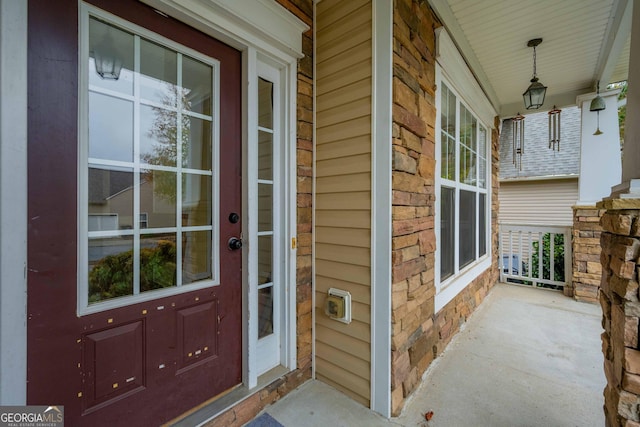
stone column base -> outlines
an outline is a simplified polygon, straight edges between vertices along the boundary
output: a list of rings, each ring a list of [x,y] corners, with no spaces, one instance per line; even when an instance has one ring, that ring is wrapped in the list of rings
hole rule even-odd
[[[565,295],[572,296],[579,301],[597,303],[602,271],[600,260],[601,247],[600,242],[600,237],[602,230],[600,219],[605,211],[594,206],[573,206],[572,253],[572,284],[565,286]]]
[[[640,312],[640,300],[638,290],[638,283],[640,247],[640,199],[609,199],[600,203],[597,207],[607,209],[600,222],[603,228],[601,238],[602,252],[601,256],[602,274],[600,301],[603,311],[603,322],[602,347],[604,355],[604,367],[607,383],[604,393],[606,425],[611,427],[626,426],[640,426],[640,351],[638,335]]]

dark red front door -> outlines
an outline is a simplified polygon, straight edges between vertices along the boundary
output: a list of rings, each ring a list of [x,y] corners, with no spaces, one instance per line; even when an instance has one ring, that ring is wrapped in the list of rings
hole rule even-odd
[[[136,226],[122,225],[124,216],[106,213],[95,214],[89,220],[89,237],[79,229],[79,203],[93,203],[94,177],[104,176],[107,169],[113,182],[126,178],[127,163],[89,149],[88,197],[78,187],[83,139],[78,119],[80,82],[79,61],[78,1],[69,0],[52,2],[29,2],[28,116],[29,120],[28,153],[29,205],[28,270],[28,404],[64,405],[67,425],[158,425],[175,417],[241,382],[241,288],[241,251],[228,249],[229,238],[240,236],[241,224],[229,215],[241,212],[241,52],[155,11],[137,1],[91,0],[93,5],[219,62],[219,117],[210,124],[219,127],[219,170],[209,166],[209,175],[193,168],[193,158],[210,155],[198,144],[199,152],[183,153],[184,165],[150,167],[151,171],[132,168],[135,181],[105,196],[113,208],[128,190],[139,207],[132,211]],[[84,311],[79,300],[87,296],[108,301],[115,287],[93,292],[93,284],[83,287],[81,281],[87,281],[86,269],[79,268],[79,250],[92,239],[92,230],[105,230],[105,238],[94,238],[103,251],[113,239],[134,242],[130,251],[118,254],[138,266],[130,268],[141,277],[129,292],[131,303],[112,305],[117,308]],[[148,286],[142,273],[165,278],[164,265],[155,268],[150,259],[163,248],[176,260],[171,287],[200,280],[193,272],[207,269],[185,266],[201,263],[189,255],[193,245],[214,252],[219,247],[219,272],[205,274],[216,275],[216,284],[188,292],[158,290],[163,297],[136,301],[134,294],[164,286],[159,279]],[[150,204],[159,214],[145,212],[145,188],[163,191],[162,172],[183,191],[177,196],[183,208],[171,213],[172,197]],[[219,225],[208,231],[192,205],[194,188],[201,194],[211,193],[217,201]],[[186,118],[192,132],[207,132],[194,123],[212,113],[199,111]],[[145,234],[144,230],[161,220],[173,221],[173,228],[163,225]],[[185,75],[200,64],[184,56],[183,63],[192,62]],[[218,176],[220,190],[205,190]],[[152,104],[135,106],[141,111],[159,109]],[[110,95],[98,87],[95,97]],[[214,236],[212,242],[202,242],[207,235]],[[92,156],[99,165],[91,169]],[[129,99],[116,94],[115,99]]]

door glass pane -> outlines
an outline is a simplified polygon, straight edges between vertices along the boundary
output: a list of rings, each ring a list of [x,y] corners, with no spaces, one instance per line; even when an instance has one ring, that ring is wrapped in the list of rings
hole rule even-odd
[[[88,295],[89,304],[133,294],[133,236],[118,236],[120,237],[88,239],[88,280],[89,284]]]
[[[183,68],[182,83],[184,94],[184,109],[190,111],[206,115],[211,115],[212,111],[212,96],[212,79],[213,71],[211,66],[186,56],[183,56]]]
[[[258,236],[258,285],[273,282],[272,271],[272,236]]]
[[[183,140],[182,151],[183,167],[187,168],[212,171],[212,139],[211,122],[206,120],[185,116],[183,120]]]
[[[259,110],[258,120],[259,126],[264,128],[273,129],[273,83],[259,77],[258,82]]]
[[[212,177],[207,175],[187,174],[182,174],[182,226],[192,226],[211,225],[212,217]]]
[[[168,107],[176,107],[179,94],[177,83],[177,53],[164,47],[145,39],[140,39],[140,94],[142,98]]]
[[[454,273],[455,228],[455,189],[447,187],[441,187],[441,210],[440,229],[441,251],[440,257],[441,259],[441,281],[449,277]]]
[[[143,106],[140,107],[140,157],[143,162],[153,165],[176,166],[177,146],[178,129],[176,112],[157,107]]]
[[[188,284],[204,280],[211,280],[213,277],[211,266],[212,252],[212,231],[194,231],[183,233],[182,242],[182,284]]]
[[[460,218],[459,225],[459,239],[460,243],[459,252],[459,263],[461,268],[469,264],[475,259],[476,237],[476,193],[468,191],[460,190],[460,207],[459,214]]]
[[[176,233],[167,233],[165,234],[156,234],[142,235],[140,238],[140,291],[144,292],[152,290],[167,288],[176,286]]]
[[[149,228],[176,227],[177,223],[176,218],[176,173],[174,172],[151,170],[142,170],[140,174],[140,212],[147,212],[147,224]]]
[[[134,35],[94,18],[90,16],[89,23],[89,85],[95,86],[129,95],[133,95],[134,45]],[[106,69],[120,71],[118,75],[105,74]],[[96,57],[99,62],[99,71],[96,67]]]
[[[132,161],[133,155],[133,103],[128,101],[101,94],[90,92],[89,97],[89,157],[107,160],[126,161]]]
[[[88,127],[87,153],[89,162],[84,159],[88,205],[84,207],[90,235],[84,237],[89,244],[89,269],[92,273],[89,296],[91,303],[120,296],[138,294],[156,289],[177,287],[199,281],[214,280],[213,273],[217,267],[213,265],[218,233],[213,222],[218,197],[212,193],[217,171],[213,171],[214,139],[213,107],[216,102],[213,84],[217,68],[151,40],[90,17],[89,30],[89,52],[88,122],[82,125]],[[105,53],[111,54],[119,69],[119,75],[99,76]],[[106,271],[104,265],[113,262],[116,255],[122,266]],[[118,231],[122,237],[111,237]],[[134,265],[138,275],[133,277]]]
[[[270,184],[258,184],[258,231],[271,231],[273,228],[272,220],[273,210],[273,186]]]
[[[258,137],[258,179],[270,180],[273,179],[273,152],[272,154],[273,146],[273,134],[259,130]]]
[[[124,168],[120,170],[106,169],[90,167],[88,172],[89,184],[88,211],[89,216],[88,231],[101,231],[125,229],[133,229],[133,170]]]
[[[484,256],[487,252],[487,247],[486,239],[487,235],[486,212],[486,194],[481,193],[479,196],[479,205],[478,209],[479,213],[478,225],[479,229],[479,256]]]
[[[262,338],[273,333],[273,286],[269,286],[258,290],[258,338]]]

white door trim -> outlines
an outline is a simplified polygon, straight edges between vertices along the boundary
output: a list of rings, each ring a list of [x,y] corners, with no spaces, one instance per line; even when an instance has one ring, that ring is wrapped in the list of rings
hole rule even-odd
[[[27,351],[27,269],[27,97],[27,2],[8,0],[0,0],[0,94],[0,189],[0,377],[0,405],[26,405],[27,371],[26,355]]]

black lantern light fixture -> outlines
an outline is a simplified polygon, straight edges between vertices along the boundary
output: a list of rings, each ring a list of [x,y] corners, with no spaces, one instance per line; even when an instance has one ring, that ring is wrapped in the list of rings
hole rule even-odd
[[[110,33],[110,29],[108,29],[106,34],[102,40],[94,47],[93,52],[97,74],[103,79],[110,80],[118,80],[123,64],[113,39]]]
[[[598,80],[597,85],[597,96],[591,101],[590,106],[590,111],[594,111],[597,112],[597,128],[593,135],[597,136],[603,133],[599,128],[599,112],[605,109],[606,105],[605,101],[599,94],[599,86],[600,82]]]
[[[543,105],[547,87],[540,83],[536,73],[536,47],[542,42],[542,38],[531,39],[527,44],[528,47],[533,47],[533,78],[530,80],[531,84],[523,94],[524,102],[526,109],[538,109]]]

